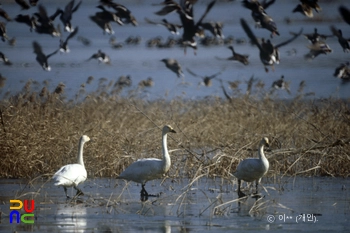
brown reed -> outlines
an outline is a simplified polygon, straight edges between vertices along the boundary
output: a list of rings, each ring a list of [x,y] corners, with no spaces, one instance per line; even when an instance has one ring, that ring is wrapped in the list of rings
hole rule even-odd
[[[229,177],[241,159],[256,156],[258,142],[264,136],[268,136],[272,144],[266,153],[270,161],[270,169],[267,176],[301,175],[330,176],[339,176],[348,177],[350,164],[349,154],[350,148],[350,113],[349,102],[337,99],[307,100],[301,94],[290,101],[275,99],[262,90],[258,97],[236,92],[234,96],[227,96],[227,100],[215,97],[210,97],[200,100],[189,100],[178,98],[170,101],[164,100],[146,101],[133,97],[132,93],[127,98],[120,95],[121,86],[105,85],[102,80],[96,92],[87,94],[81,89],[74,100],[67,102],[64,91],[64,85],[60,85],[52,91],[46,86],[38,93],[31,89],[31,82],[27,83],[20,93],[3,99],[0,103],[0,177],[13,178],[31,178],[44,174],[52,174],[63,165],[76,162],[76,157],[79,137],[84,134],[91,137],[93,141],[86,144],[84,150],[84,159],[89,177],[115,177],[132,162],[140,158],[153,157],[161,158],[161,127],[165,124],[171,124],[178,133],[168,139],[169,150],[174,150],[171,154],[173,164],[167,176],[175,178],[187,177],[194,178],[201,175]]]

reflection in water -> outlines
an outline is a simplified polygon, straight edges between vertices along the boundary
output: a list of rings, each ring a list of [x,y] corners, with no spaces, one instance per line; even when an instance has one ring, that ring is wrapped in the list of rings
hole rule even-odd
[[[107,225],[104,223],[98,223],[97,228],[98,232],[103,233],[110,233],[114,232],[112,228],[108,225]]]
[[[241,216],[245,216],[258,217],[260,213],[261,216],[262,214],[260,210],[259,212],[259,207],[261,203],[260,201],[264,198],[256,196],[246,196],[248,197],[241,199],[243,200],[238,201],[238,215]]]
[[[123,200],[123,202],[119,202],[118,205],[113,206],[113,210],[110,215],[106,216],[103,219],[99,219],[97,224],[98,232],[151,232],[160,233],[171,232],[171,226],[173,225],[182,226],[183,224],[176,220],[168,220],[166,216],[170,216],[172,207],[171,205],[161,204],[157,201],[157,198],[155,198],[151,201],[142,202],[135,200]],[[88,221],[88,228],[93,221],[94,220]],[[99,213],[99,215],[103,213]],[[94,227],[93,225],[90,227]]]
[[[281,213],[286,214],[288,215],[293,214],[294,211],[290,208],[283,204],[282,203],[286,203],[286,200],[280,199],[281,203],[277,201],[278,200],[268,198],[264,196],[253,195],[245,198],[242,198],[242,200],[238,201],[237,215],[242,217],[247,216],[251,217],[255,219],[264,219],[266,215],[270,214],[277,214]]]
[[[121,228],[121,232],[129,231],[132,232],[154,233],[171,233],[171,222],[165,220],[165,221],[142,223],[138,223],[127,226],[123,229],[124,228]]]
[[[58,228],[59,228],[63,231],[68,232],[75,232],[77,233],[82,232],[86,232],[87,222],[88,218],[87,214],[87,210],[83,205],[85,204],[79,204],[77,205],[62,205],[57,209],[56,216],[56,221]]]

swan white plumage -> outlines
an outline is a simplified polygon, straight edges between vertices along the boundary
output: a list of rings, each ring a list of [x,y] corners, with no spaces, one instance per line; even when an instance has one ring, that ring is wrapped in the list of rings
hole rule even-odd
[[[256,195],[258,191],[258,185],[261,179],[267,172],[269,168],[269,163],[264,153],[264,146],[269,146],[269,141],[267,137],[265,137],[260,141],[258,155],[259,153],[259,158],[248,158],[240,162],[238,166],[237,167],[236,171],[233,175],[238,179],[238,190],[237,192],[239,197],[247,196],[240,190],[241,183],[241,179],[247,182],[251,182],[256,181]]]
[[[85,135],[83,135],[80,139],[79,143],[78,154],[78,159],[76,164],[69,164],[62,167],[56,172],[52,178],[55,182],[54,185],[57,186],[63,186],[67,198],[70,198],[69,197],[67,193],[67,187],[74,187],[77,191],[76,195],[83,195],[83,192],[77,187],[79,183],[81,183],[85,181],[87,177],[87,172],[84,165],[83,158],[83,147],[86,142],[90,141],[89,137]]]
[[[141,197],[146,197],[150,196],[145,189],[145,185],[147,181],[156,179],[162,177],[164,173],[165,173],[169,170],[171,165],[171,161],[168,150],[167,145],[167,133],[171,132],[176,134],[176,132],[170,125],[165,125],[162,130],[162,145],[163,159],[151,158],[140,159],[134,162],[130,165],[116,178],[131,181],[142,184]]]

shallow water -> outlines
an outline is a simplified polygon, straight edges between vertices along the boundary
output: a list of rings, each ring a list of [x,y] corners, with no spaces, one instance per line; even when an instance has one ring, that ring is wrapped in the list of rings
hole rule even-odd
[[[44,71],[36,61],[32,46],[34,40],[39,42],[43,48],[44,53],[48,54],[57,49],[59,44],[59,38],[29,32],[28,26],[14,22],[7,22],[7,33],[10,38],[16,37],[17,43],[13,48],[6,43],[0,42],[0,49],[14,63],[11,67],[0,64],[0,73],[7,78],[6,85],[0,90],[3,97],[6,92],[16,93],[21,90],[25,82],[31,79],[39,82],[41,86],[35,90],[40,91],[43,80],[49,80],[51,92],[61,82],[66,83],[66,94],[68,98],[73,98],[82,84],[92,75],[95,79],[91,84],[86,86],[86,92],[96,91],[101,77],[108,78],[106,84],[122,75],[131,75],[133,82],[132,87],[125,89],[124,94],[131,90],[135,90],[140,80],[152,77],[155,83],[153,87],[137,92],[141,97],[150,99],[161,98],[173,98],[179,96],[187,98],[198,98],[208,96],[223,96],[219,81],[214,80],[212,87],[199,86],[200,79],[194,77],[187,72],[186,67],[202,76],[222,72],[219,78],[228,81],[240,80],[239,89],[245,94],[247,80],[253,75],[265,83],[265,89],[269,90],[272,82],[284,75],[286,81],[290,82],[292,96],[288,95],[284,90],[279,91],[275,94],[282,98],[290,98],[296,94],[300,82],[305,80],[306,84],[305,92],[313,92],[316,97],[335,97],[346,98],[350,97],[348,90],[350,85],[342,85],[341,81],[333,77],[334,70],[339,64],[349,60],[349,54],[343,52],[335,37],[326,40],[333,51],[329,56],[321,55],[312,61],[305,61],[303,57],[308,51],[307,47],[308,43],[303,37],[280,49],[281,57],[281,63],[275,67],[275,71],[265,72],[258,56],[258,49],[248,44],[234,44],[237,52],[250,55],[250,65],[246,66],[230,61],[218,61],[215,57],[226,58],[232,56],[226,45],[205,47],[200,45],[196,56],[189,48],[185,56],[183,49],[178,47],[166,49],[147,48],[146,41],[160,35],[164,40],[170,35],[164,27],[147,24],[144,20],[145,16],[155,21],[160,21],[163,17],[152,14],[161,7],[151,5],[151,1],[135,1],[117,1],[127,6],[135,16],[139,23],[137,27],[129,25],[120,26],[113,24],[116,40],[123,43],[128,36],[140,36],[142,40],[139,45],[126,45],[118,50],[111,49],[109,43],[110,36],[103,33],[88,17],[97,12],[96,1],[84,1],[80,8],[73,16],[72,24],[80,27],[77,37],[70,40],[69,45],[71,50],[70,54],[57,54],[49,59],[52,69],[51,73]],[[296,5],[295,1],[278,1],[266,11],[273,17],[279,28],[281,36],[273,38],[273,43],[277,44],[289,38],[289,31],[298,32],[302,27],[305,33],[311,33],[316,26],[321,34],[331,34],[329,26],[333,24],[342,29],[346,38],[350,36],[347,24],[339,18],[337,7],[342,4],[349,6],[347,1],[321,1],[323,11],[314,16],[325,20],[311,21],[304,21],[305,17],[291,12]],[[248,39],[239,23],[240,18],[245,18],[249,23],[258,37],[269,37],[270,33],[263,29],[254,29],[250,12],[242,7],[240,1],[218,2],[207,16],[206,21],[220,21],[224,23],[223,31],[225,36]],[[185,80],[178,79],[175,74],[168,70],[160,60],[169,57],[177,59],[182,66],[185,74]],[[27,11],[21,11],[19,6],[12,1],[3,1],[2,6],[12,18],[19,14],[31,14],[38,10],[34,7]],[[112,59],[112,65],[99,64],[96,60],[85,61],[99,49],[107,53]],[[49,14],[53,13],[57,7],[64,7],[69,0],[63,1],[51,1],[45,5]],[[199,2],[194,6],[195,18],[199,18],[204,10],[207,3]],[[85,46],[76,39],[79,35],[91,39],[91,46]],[[179,22],[178,14],[172,14],[165,17],[172,22]],[[294,48],[298,51],[295,56],[288,56],[287,52]],[[291,24],[286,24],[283,20],[287,17],[291,19]],[[63,38],[67,37],[68,33],[64,31]],[[60,23],[59,19],[55,19],[55,23]],[[225,85],[228,90],[228,85],[225,81]]]
[[[349,219],[350,209],[349,194],[350,181],[342,178],[286,177],[280,180],[263,179],[261,193],[264,197],[257,200],[251,197],[239,201],[235,191],[236,183],[219,178],[213,179],[202,178],[188,186],[190,181],[186,179],[176,180],[167,179],[160,185],[161,180],[155,180],[147,183],[146,188],[150,193],[162,193],[160,197],[150,197],[146,202],[141,202],[139,198],[140,187],[134,183],[128,183],[107,179],[89,179],[80,186],[85,195],[70,201],[66,201],[63,188],[54,186],[51,181],[45,182],[37,181],[28,186],[26,180],[6,179],[0,180],[1,191],[0,196],[1,221],[0,232],[147,232],[239,232],[243,231],[254,232],[260,232],[266,230],[277,232],[285,231],[294,232],[305,231],[309,232],[332,231],[340,232],[348,230],[350,226]],[[9,223],[9,199],[35,199],[35,224]],[[69,194],[73,195],[73,191],[69,189]]]

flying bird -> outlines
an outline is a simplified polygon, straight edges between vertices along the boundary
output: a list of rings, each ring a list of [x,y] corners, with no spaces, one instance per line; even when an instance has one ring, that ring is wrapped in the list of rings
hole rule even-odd
[[[224,24],[220,22],[216,22],[210,21],[212,22],[200,23],[200,27],[204,29],[204,30],[208,30],[213,36],[219,38],[224,39],[224,35],[222,31],[223,25]]]
[[[0,9],[0,16],[7,20],[8,21],[12,21],[11,17],[8,15],[6,11],[1,8]]]
[[[288,44],[295,40],[298,37],[302,34],[303,29],[301,29],[299,33],[295,34],[293,37],[288,40],[281,43],[275,46],[272,44],[270,40],[265,41],[263,38],[261,43],[260,43],[244,19],[240,19],[241,25],[248,36],[254,45],[255,44],[258,48],[259,50],[259,54],[261,62],[263,63],[265,67],[265,71],[268,72],[268,70],[267,66],[271,66],[273,71],[274,69],[274,64],[279,64],[280,60],[280,58],[278,48]]]
[[[146,80],[142,80],[138,83],[138,87],[142,88],[146,87],[150,87],[154,85],[154,81],[153,81],[152,77],[148,77]]]
[[[155,13],[155,14],[160,16],[164,16],[170,13],[175,12],[178,10],[182,10],[181,9],[180,5],[176,2],[172,0],[166,0],[159,4],[152,4],[155,5],[163,5],[162,9],[156,12]]]
[[[165,5],[162,10],[155,13],[161,15],[165,15],[175,11],[179,14],[183,29],[182,39],[182,43],[185,47],[185,55],[186,51],[187,46],[188,46],[194,49],[194,53],[196,54],[197,47],[196,36],[203,36],[204,33],[200,26],[204,19],[216,2],[216,0],[210,2],[207,7],[205,11],[198,21],[195,24],[193,10],[193,5],[196,1],[187,0],[183,0],[178,4],[172,0],[164,2]]]
[[[336,68],[334,73],[333,76],[337,78],[339,78],[345,81],[350,81],[350,70],[349,65],[350,63],[348,62],[342,64]]]
[[[341,6],[338,8],[341,15],[345,22],[350,25],[350,10],[344,6]]]
[[[98,50],[98,52],[92,55],[88,60],[88,61],[92,59],[96,59],[100,62],[107,64],[110,64],[110,57],[105,53],[100,50]]]
[[[42,67],[45,71],[50,71],[51,69],[50,65],[48,63],[48,59],[59,51],[59,49],[58,49],[52,53],[48,55],[45,55],[43,52],[41,47],[38,42],[34,41],[33,44],[34,53],[36,54],[36,59],[37,61]]]
[[[277,80],[272,83],[272,88],[277,89],[286,90],[288,94],[291,94],[289,87],[289,83],[284,80],[284,75],[282,75],[280,79]]]
[[[201,17],[196,23],[194,22],[193,5],[192,1],[188,0],[185,0],[181,2],[181,10],[176,11],[179,13],[183,28],[182,42],[185,47],[185,54],[186,52],[186,47],[188,46],[194,49],[194,53],[196,53],[197,48],[196,35],[203,33],[200,28],[201,23],[209,12],[216,2],[216,0],[213,1],[209,3],[205,11]]]
[[[187,69],[187,70],[192,76],[201,78],[202,79],[202,83],[206,86],[208,87],[212,85],[212,81],[211,80],[215,78],[222,73],[220,72],[219,72],[209,76],[202,76],[198,75],[192,71],[188,68]]]
[[[30,5],[32,6],[36,6],[38,1],[40,0],[29,0]]]
[[[4,41],[9,40],[9,38],[7,34],[6,24],[2,22],[0,22],[0,36],[3,42],[6,42]]]
[[[138,24],[138,23],[135,17],[134,17],[129,9],[123,5],[113,2],[113,0],[100,0],[100,2],[110,8],[113,8],[116,12],[116,16],[120,18],[123,22],[127,24],[130,23],[134,26],[137,26]]]
[[[79,1],[79,2],[74,8],[74,1],[76,0],[72,0],[66,5],[64,10],[58,9],[56,13],[59,14],[60,14],[60,19],[62,22],[64,26],[64,31],[73,32],[74,28],[72,26],[71,22],[73,13],[77,11],[82,2],[83,1]]]
[[[336,26],[332,26],[330,27],[333,34],[335,36],[338,38],[338,41],[340,45],[343,49],[343,51],[347,53],[350,52],[350,43],[349,45],[350,39],[347,39],[343,37],[343,34],[341,29],[338,29],[334,27]]]
[[[47,34],[51,35],[55,37],[59,37],[61,34],[59,27],[56,29],[53,23],[55,19],[58,15],[57,12],[50,16],[49,17],[45,7],[42,5],[40,3],[38,7],[39,11],[39,12],[33,14],[37,17],[37,18],[36,31],[37,32],[40,34]]]
[[[103,29],[104,33],[110,34],[114,34],[114,32],[110,23],[111,22],[115,22],[119,24],[119,25],[123,25],[123,23],[119,17],[114,13],[105,9],[102,5],[100,5],[96,7],[102,10],[102,11],[94,13],[96,14],[90,17],[91,20],[96,23],[99,27]]]
[[[314,28],[314,32],[312,33],[307,34],[303,34],[305,37],[306,38],[312,43],[316,43],[316,42],[320,41],[320,39],[326,40],[329,37],[333,37],[333,35],[329,35],[319,34],[317,28]]]
[[[16,3],[21,6],[22,10],[26,10],[30,9],[30,5],[24,0],[15,0]]]
[[[228,49],[230,49],[232,52],[232,56],[226,59],[228,60],[232,60],[237,61],[245,65],[248,65],[249,63],[248,59],[249,55],[243,55],[238,53],[234,50],[233,46],[229,46]]]
[[[37,20],[34,16],[26,15],[24,15],[20,14],[16,16],[15,21],[19,23],[23,23],[29,26],[30,27],[30,31],[36,30],[37,24],[38,24]]]
[[[301,3],[296,6],[293,10],[292,12],[295,13],[295,12],[299,12],[308,17],[311,18],[313,17],[313,9],[317,12],[321,11],[322,10],[320,6],[318,4],[318,0],[300,0]]]
[[[4,53],[0,52],[0,61],[3,61],[5,65],[10,65],[8,66],[12,65],[12,62],[6,57]]]
[[[162,19],[162,21],[160,22],[155,22],[147,18],[145,18],[145,21],[150,24],[161,25],[167,28],[170,33],[176,35],[180,34],[179,33],[178,29],[182,28],[182,26],[180,25],[169,23],[166,19]]]
[[[62,52],[69,53],[70,51],[69,47],[68,46],[68,41],[76,35],[78,31],[78,27],[74,28],[76,29],[70,30],[72,31],[68,36],[64,42],[61,37],[60,42],[60,51]]]
[[[332,52],[332,50],[325,42],[321,41],[318,41],[314,43],[313,44],[308,46],[310,52],[303,56],[307,60],[312,60],[321,54],[325,54],[326,55]]]
[[[273,20],[264,10],[275,2],[275,0],[270,0],[272,1],[267,2],[264,0],[261,4],[260,2],[256,0],[252,1],[244,0],[243,2],[242,0],[242,5],[246,8],[251,10],[252,12],[252,16],[254,20],[256,23],[256,27],[259,27],[264,28],[270,31],[271,31],[271,38],[275,35],[279,35],[276,24]]]
[[[184,75],[182,71],[181,65],[179,64],[177,60],[173,59],[162,59],[161,62],[163,62],[166,66],[169,69],[175,73],[176,73],[178,78],[180,78],[180,76],[184,77]]]

